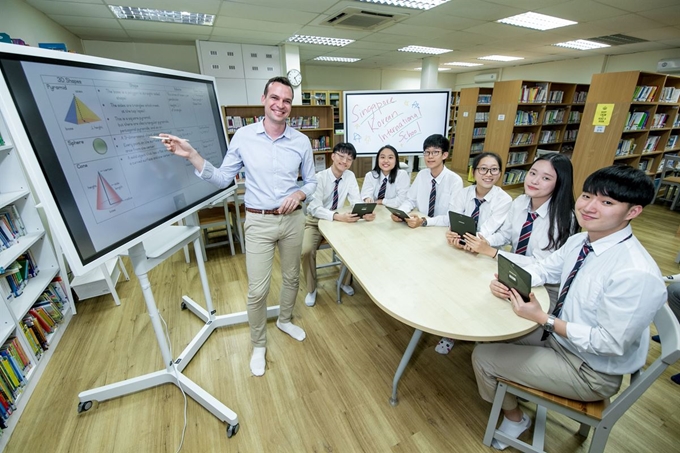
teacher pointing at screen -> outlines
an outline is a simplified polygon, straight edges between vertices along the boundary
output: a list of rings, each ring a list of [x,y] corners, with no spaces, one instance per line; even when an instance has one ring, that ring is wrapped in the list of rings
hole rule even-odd
[[[216,168],[202,157],[186,140],[167,134],[160,134],[167,149],[174,154],[185,158],[194,166],[199,177],[220,187],[227,187],[241,169],[245,167],[245,202],[247,214],[245,224],[246,262],[249,284],[247,307],[253,351],[249,367],[254,376],[263,376],[266,364],[266,301],[270,287],[275,248],[279,249],[282,278],[279,316],[276,324],[278,328],[298,341],[303,341],[306,335],[303,329],[293,324],[291,320],[299,285],[300,256],[304,232],[305,218],[301,210],[301,202],[314,193],[317,184],[314,169],[311,145],[308,137],[285,124],[293,102],[293,88],[286,77],[274,77],[266,83],[261,101],[264,106],[264,120],[238,129],[232,139],[227,153],[220,167]],[[297,187],[298,174],[302,176],[303,186]]]

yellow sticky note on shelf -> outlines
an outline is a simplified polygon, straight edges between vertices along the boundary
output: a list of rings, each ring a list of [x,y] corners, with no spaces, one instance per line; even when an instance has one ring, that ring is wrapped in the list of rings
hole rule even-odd
[[[614,104],[597,104],[596,110],[593,121],[593,125],[598,126],[609,126],[610,122],[614,108]]]

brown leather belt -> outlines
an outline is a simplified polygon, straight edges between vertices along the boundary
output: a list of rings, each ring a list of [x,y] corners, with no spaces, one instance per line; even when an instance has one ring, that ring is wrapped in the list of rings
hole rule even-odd
[[[273,210],[268,210],[256,209],[247,207],[244,209],[248,212],[259,214],[272,215],[281,215],[278,210],[279,209]],[[301,209],[301,205],[298,205],[295,209],[294,211],[300,209]]]

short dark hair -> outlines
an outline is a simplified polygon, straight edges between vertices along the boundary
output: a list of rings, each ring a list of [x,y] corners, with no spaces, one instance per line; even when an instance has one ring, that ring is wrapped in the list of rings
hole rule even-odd
[[[441,134],[433,134],[426,138],[423,144],[423,151],[430,147],[439,148],[442,150],[442,153],[446,153],[449,152],[450,144],[449,140]]]
[[[347,154],[351,156],[354,161],[357,153],[355,148],[353,144],[345,142],[342,142],[335,145],[333,149],[333,153],[343,154]]]
[[[473,160],[472,163],[472,168],[473,170],[477,169],[478,166],[480,162],[483,158],[488,157],[494,158],[497,162],[501,171],[502,171],[503,168],[502,161],[501,157],[497,154],[493,152],[483,152],[481,153],[476,155]]]
[[[614,165],[608,167],[602,168],[592,173],[585,181],[583,185],[583,192],[601,195],[608,197],[620,202],[624,202],[633,205],[637,205],[646,206],[652,202],[654,195],[654,185],[650,177],[646,175],[644,171],[632,167],[627,165]]]
[[[279,83],[289,87],[291,90],[293,97],[294,95],[294,89],[291,83],[287,77],[281,76],[277,76],[269,79],[266,84],[264,90],[264,94],[265,98],[267,96],[270,85],[274,83]]]

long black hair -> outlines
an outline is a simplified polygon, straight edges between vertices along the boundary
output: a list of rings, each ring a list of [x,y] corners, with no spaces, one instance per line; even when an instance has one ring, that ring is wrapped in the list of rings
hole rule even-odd
[[[554,169],[557,176],[554,189],[552,193],[548,211],[549,223],[549,241],[547,247],[543,250],[556,250],[566,243],[567,239],[579,230],[574,211],[575,201],[573,193],[573,168],[570,160],[565,155],[558,153],[549,153],[538,158],[535,162],[542,160],[550,162]]]
[[[388,176],[388,180],[390,184],[394,184],[399,170],[399,158],[397,150],[393,146],[389,145],[385,145],[381,147],[376,156],[376,161],[373,169],[372,170],[372,174],[375,179],[379,179],[382,172],[379,165],[379,158],[380,154],[384,149],[388,149],[392,151],[395,157],[395,166],[390,172]]]

